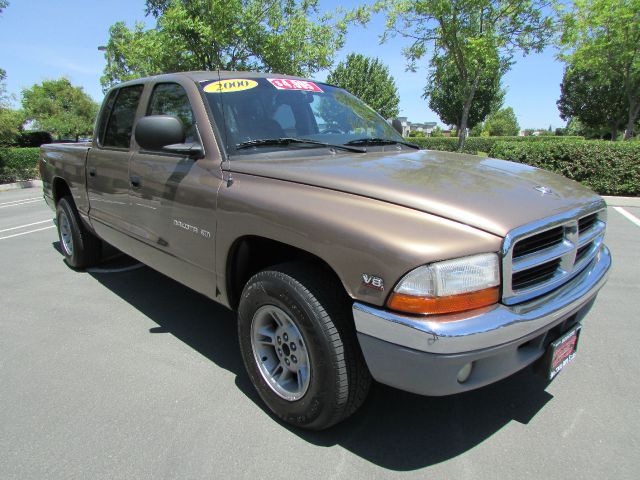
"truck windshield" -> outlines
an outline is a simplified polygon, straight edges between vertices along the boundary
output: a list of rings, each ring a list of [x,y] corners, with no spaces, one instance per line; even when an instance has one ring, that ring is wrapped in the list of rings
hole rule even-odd
[[[314,142],[269,142],[265,140],[290,139],[315,140],[315,147],[320,142],[324,144],[344,145],[354,141],[359,145],[367,144],[366,139],[372,139],[371,145],[394,143],[404,144],[404,140],[381,116],[359,99],[344,90],[329,85],[307,81],[276,78],[234,78],[215,81],[202,82],[201,87],[209,104],[229,156],[253,151],[245,146],[253,144],[265,149],[304,148],[313,148]]]

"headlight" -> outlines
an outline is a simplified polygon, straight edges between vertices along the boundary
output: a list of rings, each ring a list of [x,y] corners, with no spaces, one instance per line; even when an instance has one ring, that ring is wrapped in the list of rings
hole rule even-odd
[[[499,262],[497,254],[493,253],[488,253],[434,263],[416,268],[403,277],[394,289],[388,301],[388,307],[395,310],[415,314],[440,314],[458,312],[490,305],[498,302],[500,281]]]

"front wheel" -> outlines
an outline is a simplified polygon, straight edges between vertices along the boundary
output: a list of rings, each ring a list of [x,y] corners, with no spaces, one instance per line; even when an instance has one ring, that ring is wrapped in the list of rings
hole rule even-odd
[[[371,379],[358,344],[353,325],[349,300],[331,275],[319,268],[304,264],[285,264],[258,273],[249,280],[242,293],[238,319],[238,328],[241,351],[249,377],[263,400],[271,410],[283,420],[296,426],[316,430],[327,428],[353,414],[366,398]]]

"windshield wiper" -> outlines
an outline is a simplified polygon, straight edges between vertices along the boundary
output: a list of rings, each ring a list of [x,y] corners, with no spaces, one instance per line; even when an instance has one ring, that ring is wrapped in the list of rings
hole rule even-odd
[[[372,137],[366,137],[364,138],[357,139],[346,142],[345,145],[385,145],[400,144],[417,149],[421,149],[418,145],[408,142],[396,140],[382,138]]]
[[[246,141],[235,145],[237,150],[260,146],[285,146],[295,144],[306,144],[339,149],[360,153],[366,153],[365,149],[339,144],[331,144],[309,139],[286,137],[281,138],[267,139],[261,139]]]

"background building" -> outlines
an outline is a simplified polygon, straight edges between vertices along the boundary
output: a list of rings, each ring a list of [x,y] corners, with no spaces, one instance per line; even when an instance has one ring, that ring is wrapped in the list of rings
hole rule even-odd
[[[396,117],[401,122],[402,128],[402,136],[406,137],[409,136],[409,132],[413,132],[417,131],[422,132],[426,136],[430,136],[432,131],[436,127],[437,123],[435,122],[416,123],[408,121],[408,117]]]

